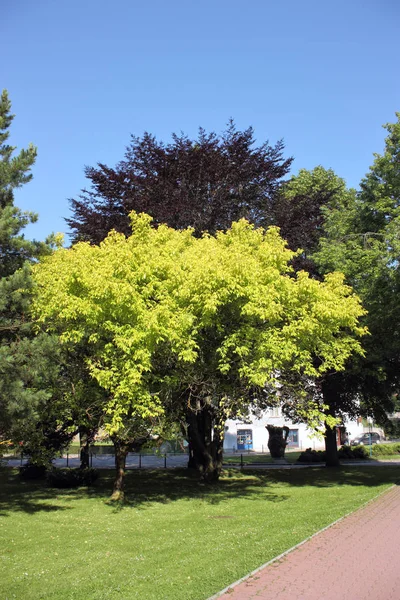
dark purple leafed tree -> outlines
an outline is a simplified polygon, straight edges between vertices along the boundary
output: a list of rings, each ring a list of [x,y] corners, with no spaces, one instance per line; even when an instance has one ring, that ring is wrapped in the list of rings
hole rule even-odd
[[[284,144],[281,140],[273,147],[266,142],[258,147],[255,141],[253,128],[238,132],[232,119],[222,135],[200,129],[197,139],[193,140],[182,134],[173,136],[171,143],[165,144],[146,132],[141,138],[133,136],[122,161],[112,168],[100,163],[95,167],[86,167],[85,173],[90,182],[90,188],[83,190],[78,199],[70,199],[72,216],[66,220],[72,232],[74,241],[84,240],[99,244],[111,229],[130,234],[129,213],[133,210],[150,214],[156,224],[165,223],[177,229],[192,226],[198,235],[203,231],[213,232],[228,229],[232,222],[243,217],[257,225],[267,226],[274,223],[274,201],[283,179],[288,174],[293,158],[283,159]]]

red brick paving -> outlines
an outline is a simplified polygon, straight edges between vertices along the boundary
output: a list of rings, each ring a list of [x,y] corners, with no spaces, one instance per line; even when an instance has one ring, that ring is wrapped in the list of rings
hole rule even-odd
[[[220,596],[220,600],[393,600],[400,600],[400,486],[395,486],[375,500],[323,531],[289,553],[278,561],[269,565]]]

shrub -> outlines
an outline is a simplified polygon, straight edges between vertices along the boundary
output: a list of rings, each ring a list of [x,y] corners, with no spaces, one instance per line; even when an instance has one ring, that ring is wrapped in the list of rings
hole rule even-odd
[[[25,466],[20,467],[19,472],[21,479],[31,480],[43,478],[46,474],[47,469],[45,465],[41,465],[33,464],[28,462]]]
[[[325,462],[326,458],[326,454],[325,451],[319,451],[313,450],[310,448],[308,448],[300,454],[299,459],[298,457],[298,462],[314,463],[321,462]]]
[[[355,459],[354,454],[352,449],[349,445],[345,445],[338,449],[338,455],[340,459]]]
[[[394,443],[392,444],[377,444],[373,445],[372,450],[372,452],[373,456],[394,455],[394,456],[400,453],[400,444],[398,443]]]
[[[54,468],[47,473],[47,482],[51,487],[62,488],[68,488],[91,485],[98,479],[98,471],[92,468],[82,469],[58,468]]]
[[[357,446],[351,447],[347,445],[343,445],[338,451],[339,459],[367,459],[369,456],[367,449],[363,446]]]
[[[356,446],[352,448],[353,454],[355,459],[368,459],[369,457],[369,452],[365,446],[361,445],[360,446]]]

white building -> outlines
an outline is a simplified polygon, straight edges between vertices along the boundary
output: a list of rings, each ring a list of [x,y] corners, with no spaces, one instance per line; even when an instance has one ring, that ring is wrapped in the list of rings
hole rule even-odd
[[[229,452],[237,452],[251,450],[257,452],[269,452],[268,447],[268,439],[269,435],[265,425],[284,426],[289,427],[289,432],[287,449],[296,449],[303,450],[307,448],[317,449],[324,449],[324,442],[323,438],[319,438],[312,434],[305,424],[294,424],[284,419],[282,415],[280,407],[273,407],[264,412],[260,418],[252,417],[245,421],[235,420],[227,420],[225,430],[224,451]],[[364,431],[362,424],[355,421],[347,421],[345,426],[348,437],[351,439]]]

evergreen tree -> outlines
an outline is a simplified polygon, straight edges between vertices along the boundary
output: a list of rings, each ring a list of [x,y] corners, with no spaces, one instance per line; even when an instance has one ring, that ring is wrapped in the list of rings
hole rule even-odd
[[[8,145],[9,129],[14,117],[11,113],[11,105],[7,91],[3,90],[0,102],[0,437],[12,435],[13,430],[32,414],[35,409],[50,397],[49,386],[55,386],[57,370],[55,359],[58,351],[58,341],[46,334],[34,336],[29,315],[30,298],[32,283],[29,265],[44,254],[49,253],[54,239],[46,243],[27,240],[21,232],[26,225],[35,221],[38,217],[34,213],[21,211],[14,204],[14,191],[31,180],[30,170],[36,160],[36,148],[32,145],[14,155],[15,147]]]

